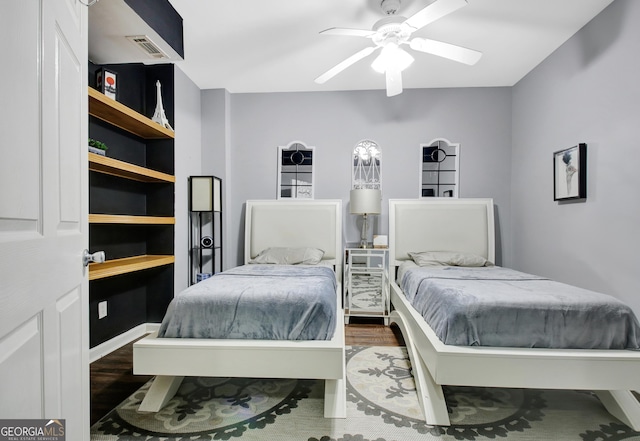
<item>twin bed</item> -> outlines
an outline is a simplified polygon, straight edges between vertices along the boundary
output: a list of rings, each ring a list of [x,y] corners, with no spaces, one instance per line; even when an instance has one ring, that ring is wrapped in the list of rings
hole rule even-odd
[[[321,379],[325,381],[324,417],[345,418],[346,412],[344,322],[341,302],[342,246],[342,202],[337,200],[281,201],[247,201],[245,216],[245,265],[225,272],[192,286],[174,299],[160,330],[161,338],[156,331],[134,344],[134,373],[156,376],[139,409],[151,412],[159,411],[175,394],[184,376]],[[324,251],[311,257],[316,265],[251,265],[250,261],[275,262],[288,259],[300,249]],[[220,286],[240,289],[240,296],[230,300],[219,290]],[[277,298],[288,298],[300,294],[303,298],[290,304],[282,303],[274,307]],[[330,285],[332,292],[312,292],[309,287]],[[276,322],[259,324],[262,318],[276,318]],[[278,319],[278,308],[289,311]],[[229,313],[219,316],[211,315],[226,309]],[[177,301],[185,298],[195,299],[195,303]],[[273,301],[265,302],[264,295],[270,295]],[[227,318],[236,315],[238,320],[228,322]],[[304,252],[301,258],[304,263],[308,257]],[[264,250],[272,250],[271,254],[265,256]],[[300,291],[294,294],[289,288]],[[189,310],[187,315],[182,314],[183,310]]]
[[[594,390],[608,411],[635,430],[640,430],[640,405],[631,391],[640,389],[640,351],[636,350],[640,336],[636,317],[626,306],[612,298],[534,276],[491,266],[495,259],[495,231],[492,199],[448,199],[389,200],[390,259],[393,270],[401,276],[391,283],[391,323],[397,324],[403,333],[413,369],[418,396],[428,424],[450,426],[442,385]],[[162,338],[155,332],[134,344],[134,373],[157,376],[139,409],[143,411],[158,411],[172,398],[184,376],[210,376],[266,378],[305,378],[325,380],[325,417],[342,418],[346,416],[344,325],[339,277],[342,273],[342,201],[247,201],[245,216],[245,265],[199,283],[198,290],[210,287],[208,280],[241,285],[245,300],[259,295],[266,280],[277,286],[293,267],[275,265],[246,265],[265,256],[260,252],[275,247],[310,247],[324,250],[320,264],[299,268],[314,274],[294,274],[300,285],[320,285],[320,279],[333,279],[334,298],[320,309],[333,310],[330,319],[316,329],[312,325],[316,319],[288,324],[271,335],[225,323],[221,329],[202,329],[198,324],[207,320],[196,316],[183,322],[172,323],[173,310],[180,307],[172,304],[161,328]],[[491,294],[490,303],[508,303],[507,311],[485,320],[475,289],[484,285]],[[219,304],[214,309],[230,308],[245,324],[254,321],[256,311],[244,316],[237,303]],[[522,311],[520,298],[538,298],[537,309]],[[578,296],[581,300],[576,311],[567,309],[566,298]],[[278,308],[267,302],[265,316],[276,316]],[[305,309],[288,315],[305,316],[311,312]],[[184,329],[196,332],[185,338],[179,333]],[[276,273],[260,274],[270,266]],[[455,266],[433,266],[433,262],[451,264]],[[586,336],[586,328],[597,331]],[[444,310],[452,314],[439,315]]]
[[[640,405],[630,391],[640,389],[640,352],[636,350],[638,340],[637,321],[628,308],[611,298],[613,306],[621,308],[607,317],[599,318],[591,324],[588,320],[596,310],[610,311],[611,303],[598,303],[606,297],[538,277],[491,267],[462,268],[457,266],[421,267],[406,272],[412,259],[408,253],[430,251],[450,251],[444,259],[470,260],[469,255],[495,263],[495,247],[493,203],[492,199],[435,199],[431,200],[391,200],[389,214],[390,242],[390,257],[393,268],[405,274],[399,282],[392,282],[391,295],[392,311],[390,321],[398,325],[404,335],[421,404],[428,424],[450,426],[442,385],[594,390],[609,412],[634,429],[640,430]],[[507,315],[482,322],[482,308],[476,288],[486,284],[490,287],[491,303],[499,303],[511,294],[515,299],[516,289],[529,294],[522,297],[536,297],[560,289],[562,299],[576,295],[590,303],[593,295],[594,307],[584,314],[580,305],[573,319],[579,328],[568,332],[562,322],[571,318],[571,312],[550,303],[546,309],[559,310],[560,319],[541,315],[535,309],[528,318],[520,310],[515,321]],[[616,335],[621,330],[624,336],[598,341],[598,334],[581,341],[582,333],[590,326],[603,334]],[[434,296],[421,300],[412,300],[422,284]],[[607,332],[598,320],[608,320],[612,318],[620,329]],[[433,310],[454,310],[454,319],[439,319]],[[539,339],[555,327],[565,330],[554,339]],[[514,322],[534,339],[525,342],[515,331]],[[452,299],[437,298],[436,290]],[[439,260],[424,252],[422,258]],[[565,339],[572,332],[576,338]],[[427,325],[426,316],[433,325]]]

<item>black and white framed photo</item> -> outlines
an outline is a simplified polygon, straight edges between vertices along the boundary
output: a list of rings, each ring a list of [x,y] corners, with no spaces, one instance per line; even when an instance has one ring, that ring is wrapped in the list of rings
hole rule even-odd
[[[585,142],[566,149],[554,152],[553,156],[554,176],[554,201],[570,200],[575,199],[583,199],[587,197],[586,177],[587,169],[587,151]]]
[[[278,146],[278,171],[277,194],[278,199],[286,198],[309,199],[314,199],[314,147],[299,141],[294,141],[285,146]]]
[[[444,138],[436,138],[429,143],[420,145],[420,188],[419,197],[423,198],[428,197],[459,197],[459,152],[460,144],[451,142]]]

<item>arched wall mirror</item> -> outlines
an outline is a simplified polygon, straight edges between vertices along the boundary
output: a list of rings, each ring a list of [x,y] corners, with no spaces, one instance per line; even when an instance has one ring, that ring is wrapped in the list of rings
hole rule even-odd
[[[362,140],[357,143],[353,150],[352,165],[352,189],[381,189],[381,150],[379,145],[373,141],[369,140]]]
[[[360,248],[369,248],[369,226],[368,215],[381,214],[381,150],[378,144],[370,140],[361,140],[355,146],[352,153],[352,188],[350,192],[350,214],[362,215],[363,219],[362,224],[361,233]]]
[[[278,147],[278,171],[277,198],[291,198],[314,199],[314,147],[299,141],[294,141],[287,145]]]
[[[443,138],[437,138],[427,144],[420,144],[420,197],[459,197],[459,144],[451,142]]]

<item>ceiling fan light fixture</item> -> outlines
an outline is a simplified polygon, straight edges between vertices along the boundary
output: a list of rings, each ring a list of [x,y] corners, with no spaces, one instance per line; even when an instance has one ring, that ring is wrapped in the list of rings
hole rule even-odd
[[[373,62],[371,66],[377,73],[385,73],[390,68],[401,72],[407,68],[413,63],[414,59],[409,53],[399,48],[397,44],[389,42],[382,49],[380,54]]]
[[[387,15],[392,15],[396,14],[399,8],[400,8],[401,2],[400,0],[382,0],[380,4],[380,6],[383,12]]]
[[[316,83],[322,84],[358,61],[371,54],[381,48],[381,52],[371,65],[376,72],[385,73],[387,96],[394,96],[403,92],[402,72],[410,66],[415,59],[409,53],[399,47],[406,43],[413,50],[439,56],[454,61],[469,65],[475,64],[483,56],[481,52],[453,44],[438,41],[424,38],[411,38],[412,34],[431,23],[448,15],[468,4],[468,0],[429,0],[429,4],[408,18],[402,17],[396,14],[402,0],[373,0],[381,2],[381,6],[386,16],[375,23],[371,31],[360,29],[338,28],[331,28],[324,30],[320,34],[362,37],[370,39],[373,45],[358,52],[339,63],[315,79]]]
[[[410,48],[414,50],[421,51],[429,50],[428,49],[428,45],[427,41],[421,38],[413,38],[409,43]]]

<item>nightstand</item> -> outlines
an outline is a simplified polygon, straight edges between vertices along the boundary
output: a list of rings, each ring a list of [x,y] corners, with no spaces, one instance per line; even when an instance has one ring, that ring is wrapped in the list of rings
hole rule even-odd
[[[370,248],[366,249],[353,247],[346,247],[344,255],[344,291],[343,289],[345,316],[345,323],[349,323],[349,317],[372,317],[383,318],[385,326],[389,324],[389,256],[388,249],[376,248]]]

